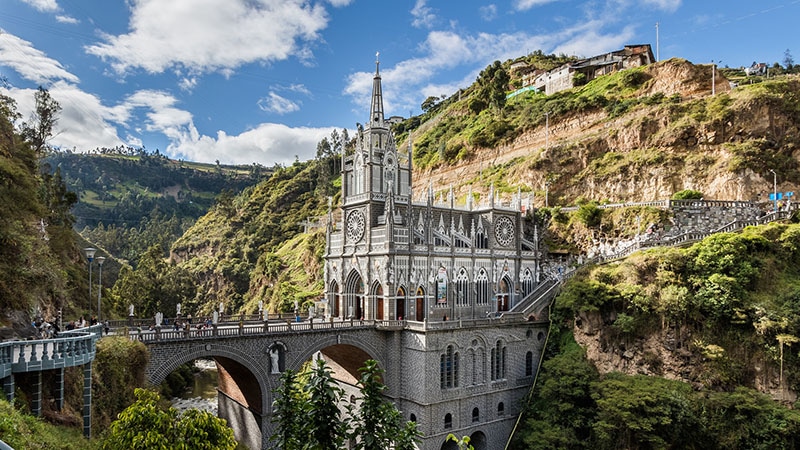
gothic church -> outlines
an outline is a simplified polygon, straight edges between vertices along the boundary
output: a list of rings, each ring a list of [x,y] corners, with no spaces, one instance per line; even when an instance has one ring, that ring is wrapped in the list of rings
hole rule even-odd
[[[495,444],[508,438],[535,374],[547,331],[547,323],[521,320],[507,324],[502,315],[525,301],[540,281],[540,236],[532,218],[530,200],[524,205],[519,193],[511,202],[502,206],[493,193],[477,202],[471,193],[462,204],[457,205],[451,188],[446,198],[436,199],[431,185],[421,194],[422,201],[414,201],[412,147],[400,154],[384,114],[379,65],[376,61],[368,123],[358,127],[354,152],[342,155],[341,221],[335,223],[329,211],[325,268],[325,301],[329,315],[338,319],[385,321],[397,331],[396,361],[380,361],[383,366],[395,369],[386,375],[388,394],[409,419],[417,421],[424,436],[420,449],[451,448],[445,441],[447,434],[470,435],[476,449],[499,448]]]

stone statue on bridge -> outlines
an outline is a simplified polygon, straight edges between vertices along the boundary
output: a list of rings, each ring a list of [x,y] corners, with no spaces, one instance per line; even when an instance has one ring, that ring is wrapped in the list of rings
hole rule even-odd
[[[281,373],[279,365],[280,354],[280,350],[277,346],[273,346],[269,351],[271,371],[272,374],[277,374]]]
[[[131,304],[129,306],[129,316],[134,316],[134,306],[135,305]]]

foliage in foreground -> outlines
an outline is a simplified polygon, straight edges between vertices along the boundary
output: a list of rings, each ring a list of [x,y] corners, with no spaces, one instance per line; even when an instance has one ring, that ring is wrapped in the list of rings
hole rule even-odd
[[[135,392],[137,400],[120,414],[118,420],[112,423],[101,445],[104,450],[129,449],[183,449],[234,450],[237,445],[232,431],[226,424],[225,420],[214,416],[209,412],[192,409],[180,416],[175,408],[163,408],[159,405],[160,397],[157,393],[137,388]]]
[[[793,449],[797,447],[797,437],[800,432],[800,412],[785,407],[752,389],[739,387],[730,392],[694,391],[689,384],[659,377],[639,375],[631,376],[615,373],[600,375],[570,334],[565,334],[558,355],[544,362],[532,400],[526,409],[524,424],[514,436],[510,449],[671,449],[702,449],[717,448],[742,449]]]
[[[273,421],[277,429],[270,439],[279,448],[286,450],[313,449],[339,449],[347,439],[352,443],[352,448],[359,450],[380,450],[388,448],[399,450],[413,450],[419,435],[414,422],[404,422],[400,413],[393,404],[381,395],[387,388],[381,381],[382,371],[375,360],[368,360],[360,370],[361,378],[358,383],[361,395],[357,400],[358,408],[348,403],[341,409],[344,392],[333,377],[324,360],[317,360],[309,373],[300,375],[290,370],[285,371],[281,378],[281,384],[275,391],[276,400],[273,404]],[[298,421],[297,417],[304,417],[308,420]]]
[[[0,439],[13,448],[31,450],[91,450],[96,448],[94,441],[86,440],[82,435],[82,429],[75,428],[60,427],[46,423],[40,419],[20,412],[4,399],[0,399]]]

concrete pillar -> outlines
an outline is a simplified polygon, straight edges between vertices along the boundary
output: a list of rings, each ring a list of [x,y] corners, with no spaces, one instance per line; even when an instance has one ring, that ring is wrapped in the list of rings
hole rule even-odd
[[[15,382],[14,373],[10,374],[2,380],[2,385],[6,400],[12,404],[14,400],[15,388]]]
[[[56,380],[55,393],[56,408],[58,411],[62,411],[64,403],[64,368],[56,369]]]
[[[91,406],[92,394],[91,390],[92,384],[92,371],[91,362],[83,365],[83,376],[84,380],[83,395],[83,427],[84,435],[87,439],[91,437]]]
[[[36,371],[32,373],[32,378],[31,409],[32,414],[37,417],[41,417],[42,397],[42,371]]]

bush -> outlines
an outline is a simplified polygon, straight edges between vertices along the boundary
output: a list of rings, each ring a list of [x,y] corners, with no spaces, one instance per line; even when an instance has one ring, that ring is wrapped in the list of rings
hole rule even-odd
[[[686,189],[681,191],[674,193],[671,198],[673,200],[702,200],[704,197],[703,193],[698,191],[689,189]]]

